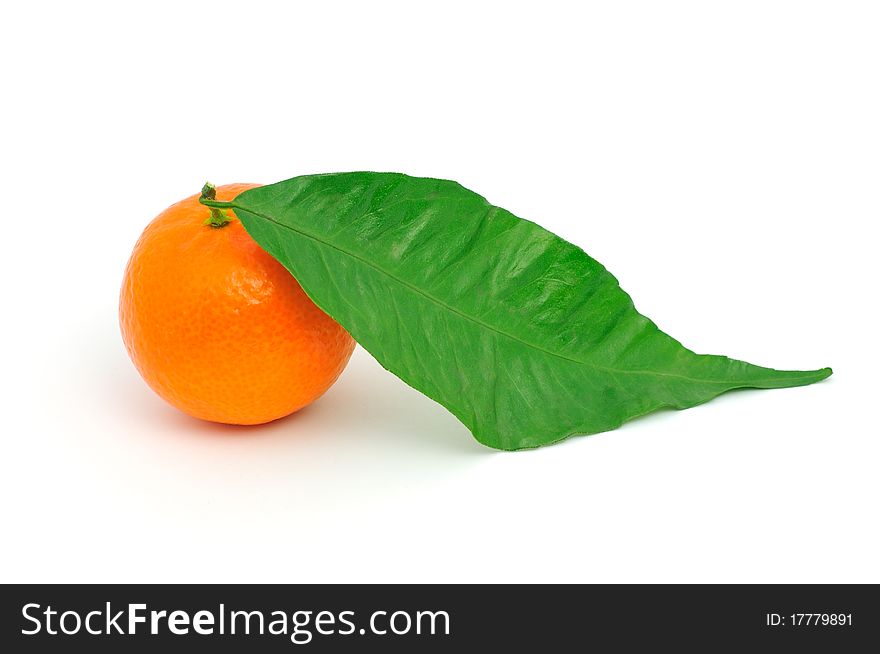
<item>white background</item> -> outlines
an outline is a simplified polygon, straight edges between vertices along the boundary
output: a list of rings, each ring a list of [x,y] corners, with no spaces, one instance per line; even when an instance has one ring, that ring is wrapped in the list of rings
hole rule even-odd
[[[306,581],[879,582],[877,376],[877,227],[880,202],[880,22],[876,3],[839,2],[444,3],[238,3],[13,3],[2,9],[0,159],[2,178],[2,443],[0,447],[0,581],[295,582]],[[261,428],[232,428],[197,422],[164,405],[141,381],[123,349],[117,323],[118,290],[125,262],[141,230],[162,208],[199,190],[203,182],[272,182],[301,174],[363,169],[452,178],[583,247],[616,274],[641,311],[691,348],[781,368],[835,367],[831,380],[806,388],[732,394],[690,411],[659,413],[607,433],[529,452],[501,453],[484,448],[446,411],[385,372],[361,349],[339,382],[316,404],[291,418]]]

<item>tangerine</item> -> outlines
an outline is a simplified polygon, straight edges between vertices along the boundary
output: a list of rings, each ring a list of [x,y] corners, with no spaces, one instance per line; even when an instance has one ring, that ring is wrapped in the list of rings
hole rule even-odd
[[[122,336],[129,355],[146,383],[169,403],[191,416],[215,422],[244,425],[261,424],[289,415],[317,399],[334,383],[348,362],[355,344],[351,336],[312,302],[288,270],[263,250],[247,233],[240,222],[227,212],[201,205],[197,194],[168,207],[147,226],[134,248],[124,274],[119,311]],[[231,184],[215,188],[217,200],[230,200],[254,184]]]

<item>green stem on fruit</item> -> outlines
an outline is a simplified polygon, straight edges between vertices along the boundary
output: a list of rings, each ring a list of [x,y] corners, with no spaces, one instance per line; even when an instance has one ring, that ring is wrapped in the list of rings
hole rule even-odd
[[[222,210],[232,206],[232,202],[225,202],[216,200],[216,187],[208,181],[203,187],[201,193],[199,200],[200,203],[210,208],[210,214],[203,224],[210,227],[220,229],[236,218]]]

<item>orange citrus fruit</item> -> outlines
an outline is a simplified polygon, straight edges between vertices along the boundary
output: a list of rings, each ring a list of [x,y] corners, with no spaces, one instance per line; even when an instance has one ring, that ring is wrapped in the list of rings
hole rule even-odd
[[[123,339],[131,359],[149,386],[169,403],[192,416],[211,421],[243,425],[265,423],[293,413],[321,396],[336,380],[348,362],[355,343],[349,334],[311,301],[291,274],[248,235],[240,222],[227,212],[202,206],[196,194],[166,209],[148,225],[136,244],[125,271],[120,300],[120,320]],[[216,187],[217,200],[230,200],[253,185],[235,184]]]

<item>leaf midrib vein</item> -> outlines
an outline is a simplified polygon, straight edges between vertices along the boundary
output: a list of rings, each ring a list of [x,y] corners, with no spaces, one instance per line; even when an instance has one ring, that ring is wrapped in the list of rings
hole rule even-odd
[[[347,256],[356,260],[388,277],[417,294],[461,317],[482,327],[544,354],[601,371],[611,375],[622,374],[647,375],[680,379],[697,383],[731,385],[752,385],[778,381],[774,379],[748,380],[738,381],[701,379],[678,374],[649,370],[620,369],[603,366],[592,362],[575,359],[546,349],[486,323],[455,308],[443,301],[391,273],[368,260],[335,244],[287,224],[280,222],[269,216],[237,204],[233,201],[230,206],[247,212],[280,227],[299,234],[313,241],[330,247]],[[814,377],[813,373],[788,378],[787,382]]]

